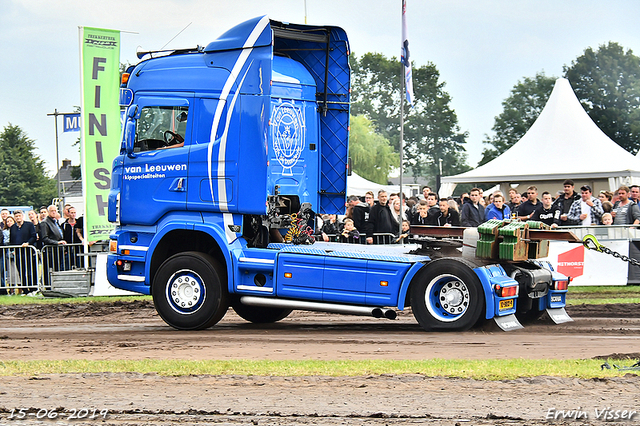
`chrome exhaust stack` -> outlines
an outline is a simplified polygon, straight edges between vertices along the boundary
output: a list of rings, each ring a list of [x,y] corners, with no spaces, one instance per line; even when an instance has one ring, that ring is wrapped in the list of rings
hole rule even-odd
[[[351,315],[368,316],[379,318],[395,319],[397,315],[393,309],[352,305],[347,305],[286,299],[278,299],[262,297],[248,296],[242,296],[239,301],[246,305],[255,306],[291,309],[334,313]]]

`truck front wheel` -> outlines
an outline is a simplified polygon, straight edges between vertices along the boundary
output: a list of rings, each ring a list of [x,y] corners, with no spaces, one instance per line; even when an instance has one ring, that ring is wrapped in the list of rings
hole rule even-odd
[[[416,276],[417,281],[411,285],[411,305],[414,316],[425,331],[440,330],[467,330],[477,323],[484,308],[484,299],[481,282],[471,267],[461,260],[447,259],[439,259],[427,265],[422,273]]]
[[[224,270],[212,257],[200,252],[185,252],[173,256],[166,260],[159,268],[152,284],[152,293],[154,304],[159,315],[168,325],[181,330],[195,330],[208,328],[222,319],[228,309],[228,295]]]

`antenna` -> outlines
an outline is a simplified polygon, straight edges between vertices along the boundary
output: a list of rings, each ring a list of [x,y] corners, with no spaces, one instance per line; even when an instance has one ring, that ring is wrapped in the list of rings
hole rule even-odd
[[[177,37],[193,23],[191,22],[187,25],[171,39],[159,50],[162,50],[172,41]]]

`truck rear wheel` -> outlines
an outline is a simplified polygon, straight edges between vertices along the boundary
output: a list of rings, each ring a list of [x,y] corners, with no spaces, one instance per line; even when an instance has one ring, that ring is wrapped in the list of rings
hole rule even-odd
[[[461,260],[447,259],[439,259],[427,265],[423,272],[416,277],[417,281],[411,287],[411,305],[414,316],[425,331],[440,330],[467,330],[477,323],[484,309],[484,297],[481,282],[473,270],[472,266]]]
[[[234,310],[239,316],[247,321],[254,323],[266,324],[267,323],[273,323],[281,320],[287,317],[292,311],[292,309],[263,307],[261,306],[253,306],[242,304],[238,298],[234,298],[231,304]]]
[[[224,270],[212,257],[200,252],[185,252],[173,256],[166,260],[159,268],[152,284],[152,293],[154,304],[159,315],[169,326],[182,330],[195,330],[208,328],[220,321],[228,309],[228,295]]]

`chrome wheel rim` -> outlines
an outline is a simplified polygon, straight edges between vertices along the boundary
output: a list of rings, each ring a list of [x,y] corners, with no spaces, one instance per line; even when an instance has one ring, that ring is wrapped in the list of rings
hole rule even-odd
[[[443,322],[453,322],[459,319],[465,314],[469,307],[470,299],[470,294],[468,286],[457,276],[450,274],[442,274],[432,279],[428,285],[425,294],[425,304],[430,314],[435,318]]]

